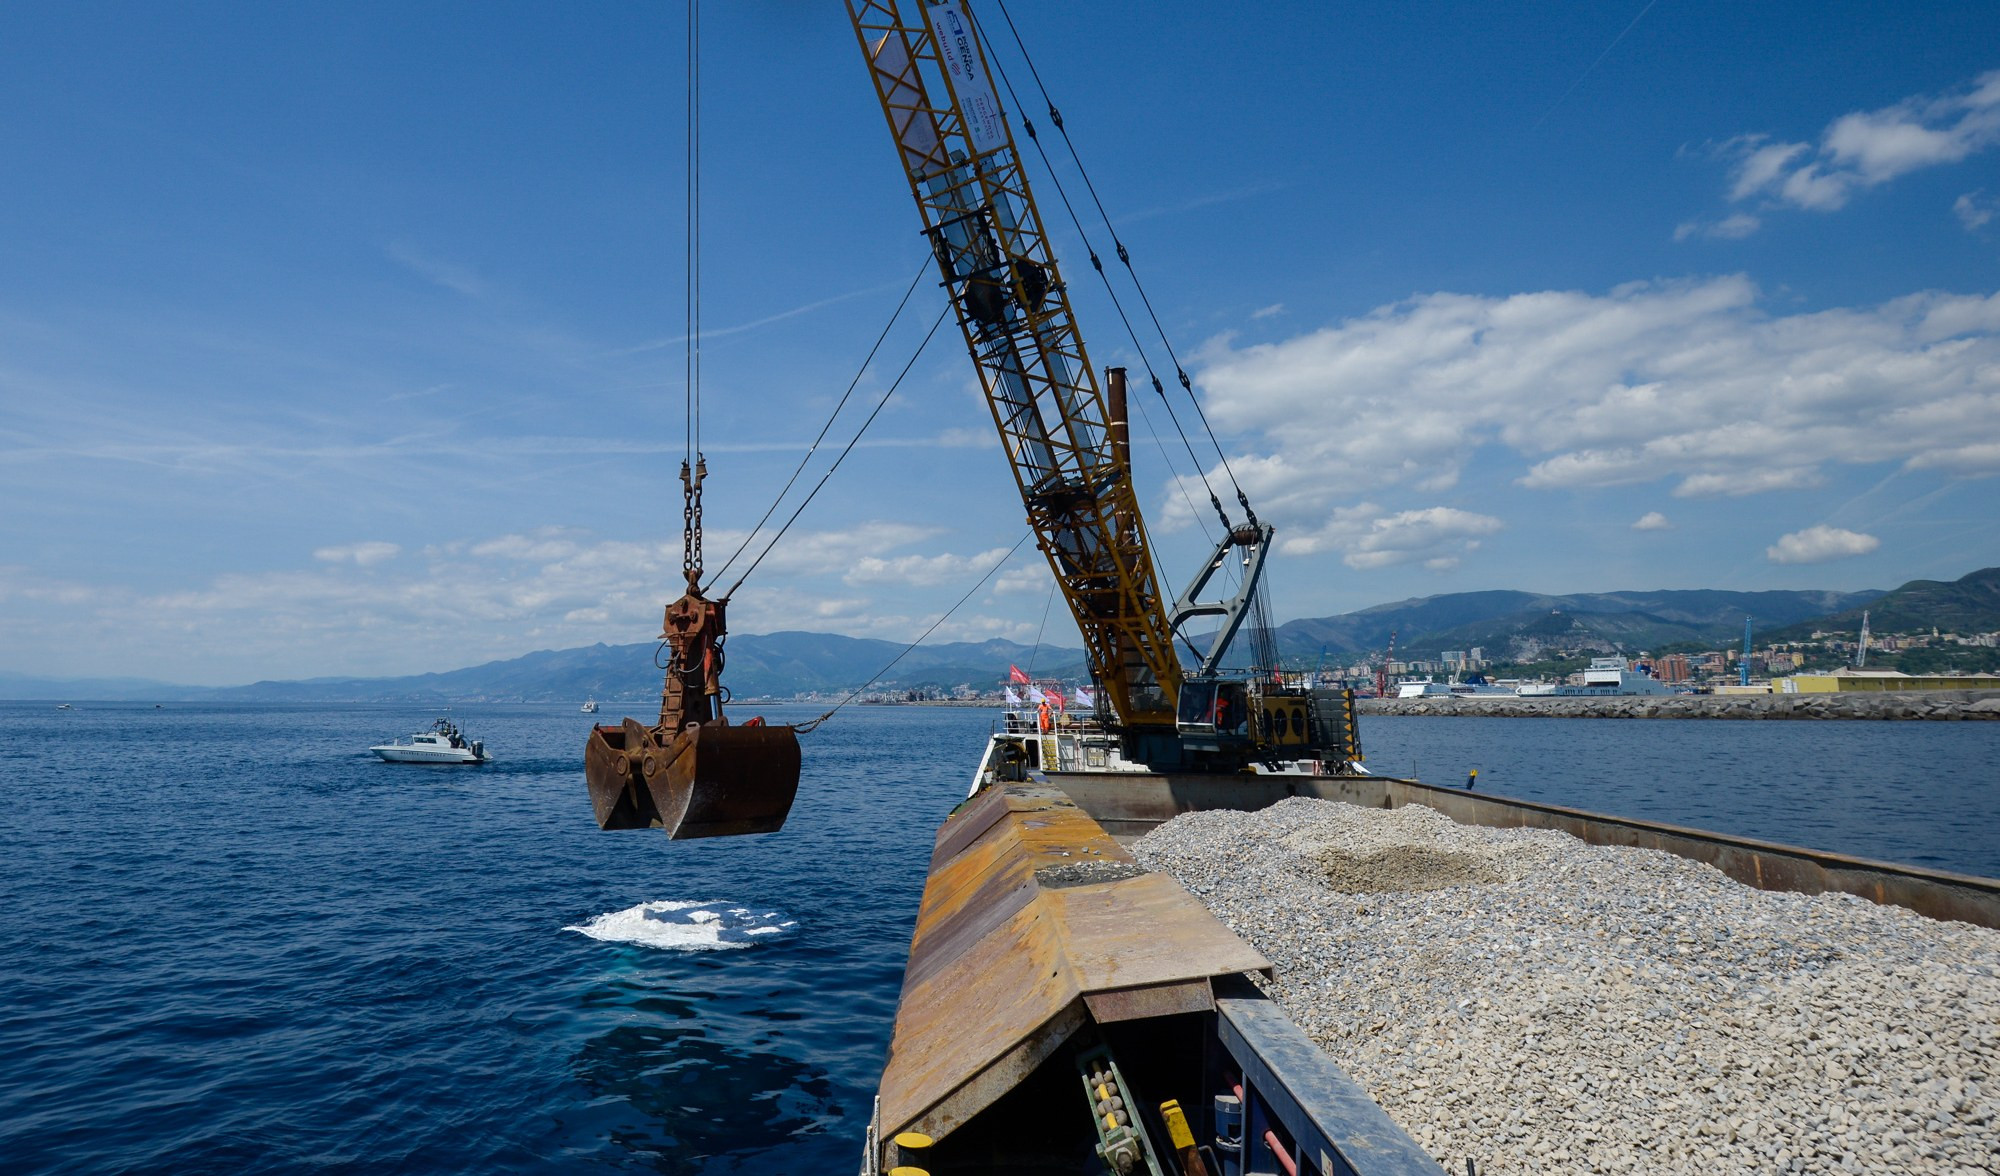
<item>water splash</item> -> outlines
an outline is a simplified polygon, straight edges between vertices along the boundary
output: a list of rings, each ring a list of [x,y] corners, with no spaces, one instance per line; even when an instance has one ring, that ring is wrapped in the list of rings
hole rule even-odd
[[[717,902],[657,901],[599,915],[587,922],[563,928],[602,941],[628,943],[668,950],[693,951],[735,949],[785,938],[795,931],[798,923],[780,912]]]

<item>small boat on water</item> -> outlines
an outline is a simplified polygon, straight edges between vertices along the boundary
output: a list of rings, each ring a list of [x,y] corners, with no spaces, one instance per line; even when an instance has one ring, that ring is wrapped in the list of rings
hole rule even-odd
[[[56,704],[55,709],[65,711],[73,709],[72,705],[67,703]]]
[[[587,699],[580,709],[581,713],[592,714],[598,713],[599,709],[599,704],[595,701],[594,696]]]
[[[439,718],[430,730],[417,733],[389,744],[374,746],[369,749],[385,761],[420,763],[483,763],[489,760],[481,741],[467,741],[460,730],[447,718]]]

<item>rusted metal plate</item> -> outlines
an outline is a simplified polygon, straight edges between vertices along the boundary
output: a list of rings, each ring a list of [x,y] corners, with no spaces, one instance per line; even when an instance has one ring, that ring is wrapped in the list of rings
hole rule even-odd
[[[1092,1019],[1101,1024],[1194,1012],[1206,1012],[1214,1007],[1211,981],[1205,978],[1200,980],[1087,994],[1084,999]]]
[[[1189,977],[1271,970],[1270,963],[1193,899],[1181,885],[1166,874],[1148,873],[1120,881],[1043,892],[1041,901],[1049,907],[1065,937],[1065,955],[1080,990],[1089,992],[1173,983]],[[1199,960],[1199,968],[1190,969],[1190,962]]]
[[[1005,1092],[1091,1016],[1086,1002],[1095,997],[1117,1019],[1205,1008],[1209,977],[1271,966],[1168,877],[1139,872],[1126,851],[1060,791],[1031,784],[990,789],[949,818],[939,833],[913,940],[889,1058],[879,1090],[885,1135],[913,1128],[941,1138]]]

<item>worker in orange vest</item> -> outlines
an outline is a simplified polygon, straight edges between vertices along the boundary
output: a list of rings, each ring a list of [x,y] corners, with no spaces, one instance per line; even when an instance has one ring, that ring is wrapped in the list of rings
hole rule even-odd
[[[1045,696],[1039,706],[1039,730],[1043,733],[1048,733],[1051,729],[1051,709]]]

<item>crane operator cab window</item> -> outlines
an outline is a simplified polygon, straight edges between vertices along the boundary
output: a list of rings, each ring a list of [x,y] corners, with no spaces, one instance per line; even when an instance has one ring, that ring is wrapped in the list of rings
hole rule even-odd
[[[1179,698],[1177,725],[1182,734],[1211,735],[1224,739],[1247,737],[1249,710],[1249,702],[1246,684],[1242,682],[1216,679],[1189,679],[1183,683]]]

